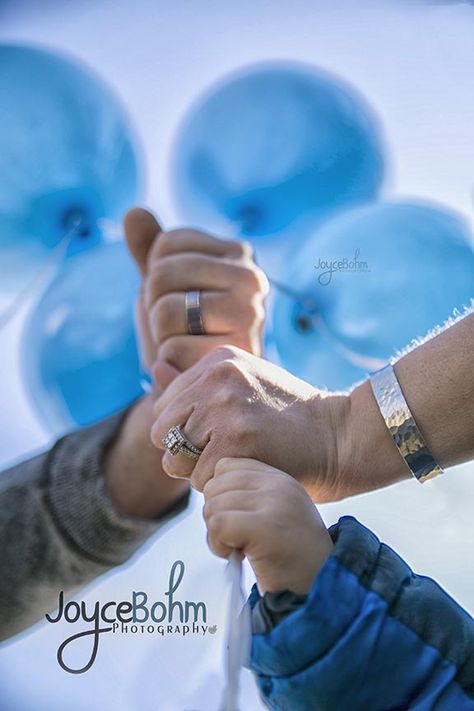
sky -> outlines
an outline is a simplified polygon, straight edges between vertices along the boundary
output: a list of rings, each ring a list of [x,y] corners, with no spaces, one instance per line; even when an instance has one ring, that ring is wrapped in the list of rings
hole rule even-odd
[[[211,82],[229,70],[259,60],[287,58],[315,63],[354,83],[376,109],[384,124],[389,156],[389,171],[384,190],[387,197],[417,196],[444,203],[461,212],[472,224],[474,175],[474,93],[471,88],[474,65],[474,10],[470,3],[428,3],[405,0],[326,0],[241,0],[236,4],[213,0],[133,0],[89,0],[70,2],[0,2],[0,41],[22,40],[68,51],[90,64],[113,86],[126,105],[142,139],[147,163],[147,201],[168,227],[181,222],[168,181],[174,134],[189,104]],[[329,524],[346,512],[355,514],[395,548],[419,571],[435,577],[464,605],[474,613],[474,576],[472,569],[474,466],[465,464],[423,488],[412,482],[348,501],[321,507]],[[151,708],[145,697],[154,690],[149,675],[159,667],[158,678],[164,685],[173,669],[153,647],[133,646],[137,661],[125,679],[119,670],[133,652],[123,645],[108,648],[109,667],[102,666],[92,680],[68,680],[55,669],[54,648],[47,630],[41,629],[0,652],[0,685],[11,693],[11,710],[36,708],[34,699],[43,698],[47,711],[57,711],[44,683],[54,687],[59,709],[67,694],[71,711],[100,708],[105,700],[123,711]],[[206,552],[199,514],[194,512],[182,525],[156,542],[124,572],[105,579],[89,594],[107,597],[142,580],[150,583],[156,560],[189,555],[191,585],[212,599],[221,617],[222,565]],[[22,385],[19,364],[20,334],[29,306],[0,335],[0,466],[46,445],[50,437],[32,411]],[[208,660],[185,686],[198,709],[200,679],[221,677],[218,642],[211,650],[201,646],[196,653]],[[181,711],[192,706],[174,706],[164,699],[159,711]],[[194,549],[189,543],[189,530],[201,530],[202,535]],[[21,689],[18,680],[28,667],[29,689]],[[161,584],[167,566],[163,563],[153,584]],[[182,654],[184,649],[166,648],[166,657]],[[39,655],[52,661],[37,662]],[[210,592],[208,580],[216,581]]]

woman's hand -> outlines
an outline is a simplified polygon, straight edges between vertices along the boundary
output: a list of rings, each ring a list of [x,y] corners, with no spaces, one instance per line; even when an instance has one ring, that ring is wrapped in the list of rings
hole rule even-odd
[[[298,594],[307,594],[310,590],[315,577],[332,550],[332,541],[318,512],[302,486],[288,474],[251,459],[222,459],[217,463],[213,477],[204,487],[205,504],[203,512],[208,531],[208,542],[211,549],[218,556],[228,558],[233,549],[239,549],[248,559],[254,571],[261,593],[288,590]]]
[[[213,475],[217,462],[224,457],[251,457],[282,470],[291,472],[319,502],[338,498],[339,449],[344,438],[344,430],[349,398],[343,395],[332,395],[318,390],[273,364],[249,354],[237,348],[224,347],[214,350],[173,382],[155,403],[156,421],[152,429],[152,440],[157,447],[163,448],[162,439],[173,425],[184,425],[184,432],[191,442],[204,450],[197,463],[181,454],[173,456],[167,451],[163,457],[163,467],[168,474],[177,477],[190,477],[194,487],[200,491]]]

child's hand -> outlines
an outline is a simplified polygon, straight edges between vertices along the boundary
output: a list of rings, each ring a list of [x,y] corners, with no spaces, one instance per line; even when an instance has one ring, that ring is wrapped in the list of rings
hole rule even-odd
[[[208,531],[208,542],[211,549],[218,556],[227,558],[234,549],[239,549],[248,559],[254,571],[261,593],[290,590],[298,594],[305,594],[310,591],[314,578],[331,552],[332,542],[319,514],[303,487],[292,476],[255,460],[224,458],[217,463],[214,476],[204,487],[205,504],[203,512]]]

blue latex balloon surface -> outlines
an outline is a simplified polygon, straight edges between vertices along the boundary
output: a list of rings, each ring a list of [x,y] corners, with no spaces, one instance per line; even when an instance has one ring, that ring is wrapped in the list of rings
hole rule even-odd
[[[220,230],[226,235],[243,234],[258,244],[274,240],[269,236],[279,232],[306,214],[317,220],[344,205],[375,199],[381,186],[384,172],[383,143],[379,123],[371,109],[354,88],[331,75],[309,65],[279,62],[250,67],[221,81],[190,109],[178,133],[173,159],[173,180],[177,201],[186,221],[204,228]]]
[[[0,45],[0,286],[9,285],[10,280],[36,268],[72,228],[76,227],[70,253],[96,244],[102,237],[97,222],[102,218],[118,221],[129,206],[135,202],[140,192],[138,149],[127,117],[120,103],[104,82],[81,63],[57,53],[27,46]]]
[[[318,231],[297,262],[288,282],[294,290],[304,295],[302,303],[286,295],[278,295],[275,301],[273,325],[274,336],[282,363],[293,372],[316,384],[337,388],[346,387],[378,367],[397,351],[449,318],[455,309],[463,310],[474,296],[474,256],[472,235],[465,221],[458,215],[437,205],[418,202],[378,203],[351,211],[330,221]],[[322,350],[326,352],[325,359],[320,356]]]
[[[134,328],[134,301],[139,285],[139,278],[132,260],[122,242],[100,245],[94,250],[76,255],[66,262],[62,270],[44,293],[26,325],[22,345],[22,363],[26,388],[36,410],[50,430],[56,434],[74,425],[87,425],[125,406],[141,394],[139,360]]]

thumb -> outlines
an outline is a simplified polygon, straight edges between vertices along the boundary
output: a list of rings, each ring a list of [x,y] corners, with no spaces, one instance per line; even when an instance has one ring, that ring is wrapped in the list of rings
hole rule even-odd
[[[160,386],[161,390],[163,392],[180,373],[176,368],[166,361],[159,359],[155,361],[152,367],[152,377],[155,383]]]
[[[135,261],[142,276],[146,273],[147,263],[147,257],[151,246],[155,238],[162,230],[160,225],[152,214],[146,210],[141,208],[134,208],[127,213],[124,219],[124,226],[127,244],[130,252]]]

